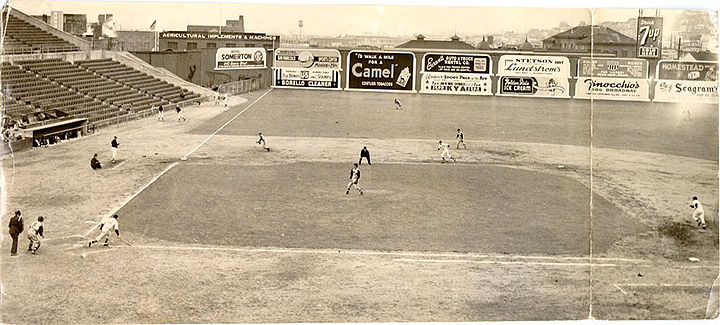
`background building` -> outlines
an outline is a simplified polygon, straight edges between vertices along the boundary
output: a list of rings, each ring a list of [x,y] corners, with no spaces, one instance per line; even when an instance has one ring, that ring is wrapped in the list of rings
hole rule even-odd
[[[614,54],[618,57],[635,57],[636,40],[605,26],[595,25],[586,25],[584,26],[578,26],[552,36],[543,41],[543,48],[549,51],[558,52],[577,52],[589,53],[591,50],[591,41],[595,42],[593,48],[596,53],[605,53]]]

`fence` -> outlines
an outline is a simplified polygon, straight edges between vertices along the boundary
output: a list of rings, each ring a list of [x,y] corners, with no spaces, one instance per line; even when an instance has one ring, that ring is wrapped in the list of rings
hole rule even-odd
[[[252,79],[239,80],[239,81],[223,84],[219,86],[218,91],[220,94],[228,93],[228,95],[234,95],[238,94],[245,93],[255,90],[260,89],[260,81],[256,78],[250,78]]]

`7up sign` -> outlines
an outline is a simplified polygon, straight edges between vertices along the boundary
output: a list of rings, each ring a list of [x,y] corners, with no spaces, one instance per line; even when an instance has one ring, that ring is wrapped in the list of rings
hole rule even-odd
[[[659,17],[638,17],[637,34],[637,58],[659,58],[661,53],[662,45],[662,36],[663,18]]]

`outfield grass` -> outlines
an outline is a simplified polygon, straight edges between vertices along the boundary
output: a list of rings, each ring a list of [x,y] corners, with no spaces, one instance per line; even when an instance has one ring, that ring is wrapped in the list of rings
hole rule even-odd
[[[571,178],[518,169],[472,164],[384,164],[364,165],[360,185],[365,191],[364,197],[352,188],[349,196],[345,194],[349,164],[325,163],[297,163],[265,166],[215,165],[184,163],[166,174],[122,209],[123,228],[132,232],[172,241],[245,246],[310,248],[323,248],[529,254],[588,254],[590,233],[590,193],[588,188]],[[634,224],[625,221],[621,211],[602,198],[595,195],[593,203],[594,251],[603,252],[621,235],[635,231]]]
[[[454,140],[456,128],[461,128],[469,140],[484,140],[560,144],[589,146],[592,139],[593,146],[676,155],[712,160],[718,160],[718,112],[715,106],[705,105],[604,101],[593,101],[592,118],[589,100],[469,96],[420,95],[275,89],[250,110],[226,128],[219,134],[238,135],[252,135],[262,131],[269,137],[277,136],[363,138],[432,139]],[[227,117],[217,117],[192,131],[196,133],[212,133]],[[394,110],[393,98],[401,98],[404,110]],[[688,110],[692,113],[690,121],[683,121],[682,110]],[[593,136],[589,135],[592,120]]]

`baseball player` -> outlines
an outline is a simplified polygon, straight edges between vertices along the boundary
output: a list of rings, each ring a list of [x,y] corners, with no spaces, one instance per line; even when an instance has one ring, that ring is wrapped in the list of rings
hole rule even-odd
[[[91,247],[91,246],[104,238],[104,242],[103,246],[108,246],[109,244],[110,231],[114,229],[115,235],[119,237],[119,227],[117,219],[119,215],[115,214],[113,216],[103,219],[100,224],[100,230],[101,232],[96,239],[89,242],[87,247]]]
[[[33,222],[27,232],[27,236],[30,242],[29,243],[28,251],[32,253],[36,253],[40,246],[41,245],[40,238],[44,238],[43,231],[43,224],[44,218],[40,215],[37,220],[37,221]]]
[[[225,107],[227,107],[227,101],[229,96],[227,92],[224,92],[223,97],[223,102]]]
[[[693,218],[696,222],[699,228],[701,225],[703,229],[706,229],[706,223],[704,217],[704,210],[702,204],[701,204],[696,196],[694,196],[691,204],[690,207],[694,209],[693,216],[692,215]]]
[[[456,149],[459,149],[459,146],[462,144],[465,150],[467,147],[465,143],[464,142],[464,135],[460,129],[457,129],[457,133],[456,138],[458,140],[457,144]]]
[[[261,131],[259,134],[259,139],[256,143],[260,145],[262,145],[263,149],[267,150],[269,153],[270,149],[266,144],[266,141]]]
[[[186,120],[182,114],[182,110],[178,104],[176,104],[176,108],[178,122],[180,122],[181,118],[183,121],[187,121]]]
[[[112,141],[111,142],[112,157],[112,161],[114,164],[119,144],[117,140],[117,136],[114,136]]]
[[[442,160],[442,164],[447,162],[446,157],[448,157],[454,161],[456,161],[456,159],[450,155],[449,151],[450,145],[440,140],[439,143],[437,150],[442,150],[441,156]]]
[[[402,109],[402,105],[400,101],[398,99],[394,99],[394,103],[396,108],[396,110],[400,110]]]
[[[220,93],[217,91],[215,91],[214,96],[215,102],[215,106],[219,106],[220,102]]]
[[[162,105],[161,105],[157,108],[158,110],[158,114],[157,119],[159,120],[163,120],[164,122],[164,109]],[[154,111],[155,107],[155,106],[154,103],[152,108]]]
[[[357,163],[355,163],[350,175],[350,181],[347,186],[346,195],[348,195],[351,187],[353,186],[359,191],[360,195],[363,195],[363,192],[361,188],[357,185],[360,177],[360,171]]]

